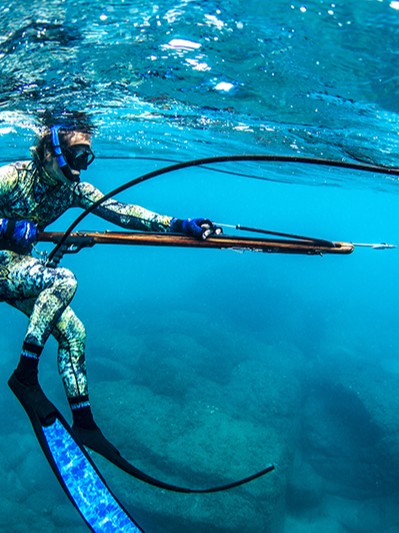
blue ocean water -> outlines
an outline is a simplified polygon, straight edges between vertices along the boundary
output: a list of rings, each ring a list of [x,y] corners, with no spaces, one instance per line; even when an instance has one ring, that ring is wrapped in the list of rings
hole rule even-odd
[[[217,251],[99,246],[65,258],[62,264],[74,271],[80,284],[72,306],[88,329],[87,360],[93,409],[102,431],[141,469],[170,482],[203,487],[240,478],[273,462],[277,469],[263,479],[223,495],[171,495],[128,478],[97,457],[101,470],[119,498],[148,532],[236,532],[295,533],[394,532],[398,530],[399,363],[397,343],[398,251],[357,247],[350,256],[310,257]],[[128,180],[176,161],[227,154],[260,153],[328,158],[396,167],[399,142],[397,55],[399,3],[387,0],[287,2],[182,0],[177,2],[51,0],[11,1],[0,7],[0,162],[28,158],[44,110],[65,106],[90,112],[97,126],[94,147],[97,158],[84,177],[105,193]],[[209,216],[212,220],[357,243],[399,243],[396,220],[399,204],[397,177],[309,165],[247,162],[186,170],[156,178],[126,191],[119,198],[174,217]],[[44,460],[26,417],[5,384],[16,364],[27,320],[3,303],[0,309],[1,382],[0,529],[11,532],[86,531]],[[56,344],[51,340],[43,353],[40,370],[42,385],[55,404],[70,416],[56,367]],[[114,229],[89,215],[79,229]],[[62,232],[79,212],[66,213],[51,228]]]

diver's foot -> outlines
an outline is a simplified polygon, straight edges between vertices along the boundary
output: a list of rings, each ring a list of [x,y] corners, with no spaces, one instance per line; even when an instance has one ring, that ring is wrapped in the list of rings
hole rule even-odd
[[[80,427],[75,424],[72,427],[73,430],[80,439],[83,444],[92,450],[106,457],[114,455],[120,456],[120,453],[115,446],[112,445],[104,436],[99,428],[89,429]]]
[[[18,378],[15,371],[14,372],[9,379],[8,384],[10,388],[18,399],[29,415],[36,415],[44,426],[48,426],[54,422],[56,415],[56,408],[48,399],[38,383],[33,385],[27,385],[21,382]]]

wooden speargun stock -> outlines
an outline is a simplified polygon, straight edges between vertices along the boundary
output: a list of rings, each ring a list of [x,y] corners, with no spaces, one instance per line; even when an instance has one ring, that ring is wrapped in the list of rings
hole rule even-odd
[[[250,251],[257,252],[313,255],[334,254],[351,254],[355,247],[352,243],[342,242],[292,239],[275,239],[246,237],[227,235],[223,234],[207,238],[206,240],[200,240],[189,236],[169,233],[131,232],[116,232],[112,231],[100,232],[80,232],[74,232],[69,235],[56,258],[52,258],[56,265],[65,253],[78,253],[82,248],[91,247],[97,244],[113,244],[136,245],[163,246],[198,248],[228,249],[238,251]],[[50,242],[57,244],[65,235],[61,232],[40,232],[37,239],[42,242]]]

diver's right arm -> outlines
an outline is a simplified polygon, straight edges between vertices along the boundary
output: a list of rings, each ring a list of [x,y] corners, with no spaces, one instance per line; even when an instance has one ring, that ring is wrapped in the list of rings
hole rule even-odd
[[[11,195],[18,187],[18,172],[16,167],[14,164],[11,164],[0,167],[0,206],[5,204],[9,200]]]
[[[27,220],[16,220],[9,218],[0,218],[0,249],[10,249],[22,253],[26,253],[30,252],[32,245],[36,238],[37,229],[35,224]],[[18,171],[15,165],[11,164],[0,167],[0,213],[3,214],[3,206],[7,206],[9,212],[14,196],[18,195]]]

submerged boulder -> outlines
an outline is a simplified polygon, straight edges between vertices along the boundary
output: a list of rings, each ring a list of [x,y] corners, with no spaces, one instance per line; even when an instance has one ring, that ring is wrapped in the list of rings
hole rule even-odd
[[[314,374],[304,409],[302,430],[303,434],[304,450],[315,470],[327,480],[329,492],[356,498],[376,498],[390,494],[397,489],[397,473],[399,469],[399,424],[397,416],[399,409],[399,399],[397,393],[399,386],[399,375],[387,372],[381,365],[352,356],[346,356],[344,365],[340,358],[329,358],[324,368]]]
[[[297,374],[301,354],[288,346],[268,347],[260,343],[252,343],[248,358],[232,354],[235,363],[223,380],[213,378],[212,374],[204,374],[204,361],[196,359],[197,354],[209,359],[208,348],[179,337],[179,344],[186,348],[179,357],[174,354],[154,365],[154,356],[149,357],[154,378],[144,385],[143,376],[150,375],[148,367],[143,370],[144,361],[140,360],[141,376],[131,380],[99,382],[93,390],[92,399],[98,422],[106,434],[133,464],[150,475],[171,483],[187,487],[202,488],[229,483],[260,470],[272,463],[277,468],[265,476],[246,485],[227,491],[209,494],[179,494],[158,489],[132,479],[104,463],[107,480],[112,478],[117,486],[116,493],[132,509],[140,522],[154,533],[183,531],[208,532],[250,532],[281,533],[284,527],[287,474],[290,470],[301,402],[301,389]]]
[[[220,493],[208,494],[179,494],[158,489],[133,480],[105,465],[107,480],[111,474],[118,486],[117,493],[120,498],[128,502],[128,507],[137,510],[136,516],[152,531],[260,531],[281,532],[285,495],[285,480],[279,468],[287,462],[285,446],[276,431],[246,420],[228,415],[218,406],[199,399],[184,405],[165,396],[155,395],[149,388],[120,383],[103,383],[98,388],[101,401],[99,423],[106,429],[106,433],[133,464],[147,473],[170,483],[191,487],[202,488],[228,483],[262,469],[272,462],[279,465],[278,469],[262,478],[242,487]],[[97,404],[95,393],[92,397]]]
[[[325,483],[322,477],[315,472],[314,468],[300,457],[296,457],[292,468],[288,478],[287,493],[287,497],[286,501],[288,510],[295,515],[302,515],[305,511],[313,510],[322,505],[325,492]]]

